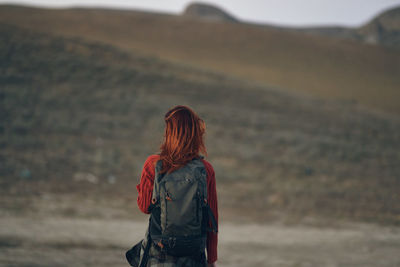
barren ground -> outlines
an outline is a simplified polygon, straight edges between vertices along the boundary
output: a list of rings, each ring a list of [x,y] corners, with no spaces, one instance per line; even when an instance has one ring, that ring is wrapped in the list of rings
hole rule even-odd
[[[362,266],[400,266],[400,257],[398,253],[400,246],[400,227],[387,227],[365,224],[344,224],[333,227],[293,226],[288,226],[276,224],[236,224],[232,222],[225,222],[220,225],[219,257],[218,266]],[[43,216],[22,217],[18,216],[8,216],[0,218],[0,266],[77,266],[128,266],[124,257],[124,252],[143,237],[146,226],[146,217],[142,216],[136,220],[96,218],[74,218]]]

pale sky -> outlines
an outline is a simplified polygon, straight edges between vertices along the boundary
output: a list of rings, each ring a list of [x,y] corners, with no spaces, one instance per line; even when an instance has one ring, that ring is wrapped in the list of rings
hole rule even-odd
[[[216,0],[214,1],[195,1],[217,5],[240,20],[259,23],[268,23],[285,26],[335,25],[350,26],[358,26],[364,23],[380,12],[395,6],[400,6],[400,0]],[[46,7],[54,7],[58,8],[67,7],[86,6],[109,7],[121,9],[136,9],[178,14],[192,1],[188,0],[81,0],[79,1],[73,0],[0,0],[0,3],[23,4]]]

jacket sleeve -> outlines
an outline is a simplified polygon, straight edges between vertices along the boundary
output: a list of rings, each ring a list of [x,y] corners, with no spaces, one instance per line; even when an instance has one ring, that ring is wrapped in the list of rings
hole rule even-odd
[[[148,157],[144,164],[141,176],[140,182],[136,187],[136,188],[138,192],[137,204],[140,210],[144,213],[149,214],[148,209],[149,206],[151,202],[152,196],[153,187],[155,172],[154,165],[157,159],[157,158],[156,154],[152,156]]]
[[[205,163],[207,174],[207,189],[208,195],[207,200],[210,207],[215,217],[217,224],[218,229],[218,204],[217,197],[216,184],[215,173],[211,164],[205,161]],[[207,260],[210,264],[216,262],[218,257],[217,254],[218,237],[218,233],[208,232],[207,235]],[[211,227],[211,223],[209,226]]]

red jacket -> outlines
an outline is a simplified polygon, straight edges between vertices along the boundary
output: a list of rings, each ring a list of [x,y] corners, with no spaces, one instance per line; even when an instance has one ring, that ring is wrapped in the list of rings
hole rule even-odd
[[[155,163],[159,160],[159,155],[151,155],[146,160],[142,171],[140,183],[136,186],[138,193],[137,203],[140,210],[148,215],[148,208],[151,202],[152,197],[153,185],[155,174]],[[218,224],[218,211],[217,198],[216,187],[215,174],[212,165],[207,161],[203,159],[203,162],[206,169],[207,177],[207,189],[208,195],[207,200],[215,216],[217,222]],[[217,251],[218,235],[209,231],[207,234],[207,259],[208,263],[214,263],[217,259]]]

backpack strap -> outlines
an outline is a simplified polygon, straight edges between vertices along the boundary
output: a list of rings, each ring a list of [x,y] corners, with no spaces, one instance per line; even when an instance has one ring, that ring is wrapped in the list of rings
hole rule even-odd
[[[211,221],[212,227],[212,228],[207,227],[207,231],[210,232],[218,233],[218,229],[216,219],[210,207],[207,202],[206,207],[208,215],[208,219]]]
[[[147,264],[149,256],[149,252],[152,241],[151,236],[149,231],[150,229],[151,221],[151,217],[150,215],[149,222],[149,226],[147,234],[147,241],[146,246],[144,250],[144,252],[140,260],[138,267],[145,267]]]
[[[159,205],[160,199],[160,192],[159,183],[164,175],[160,174],[162,167],[162,161],[160,160],[159,159],[156,163],[155,170],[155,174],[153,188],[151,204],[149,206],[148,211],[151,212],[151,211],[154,207]]]

